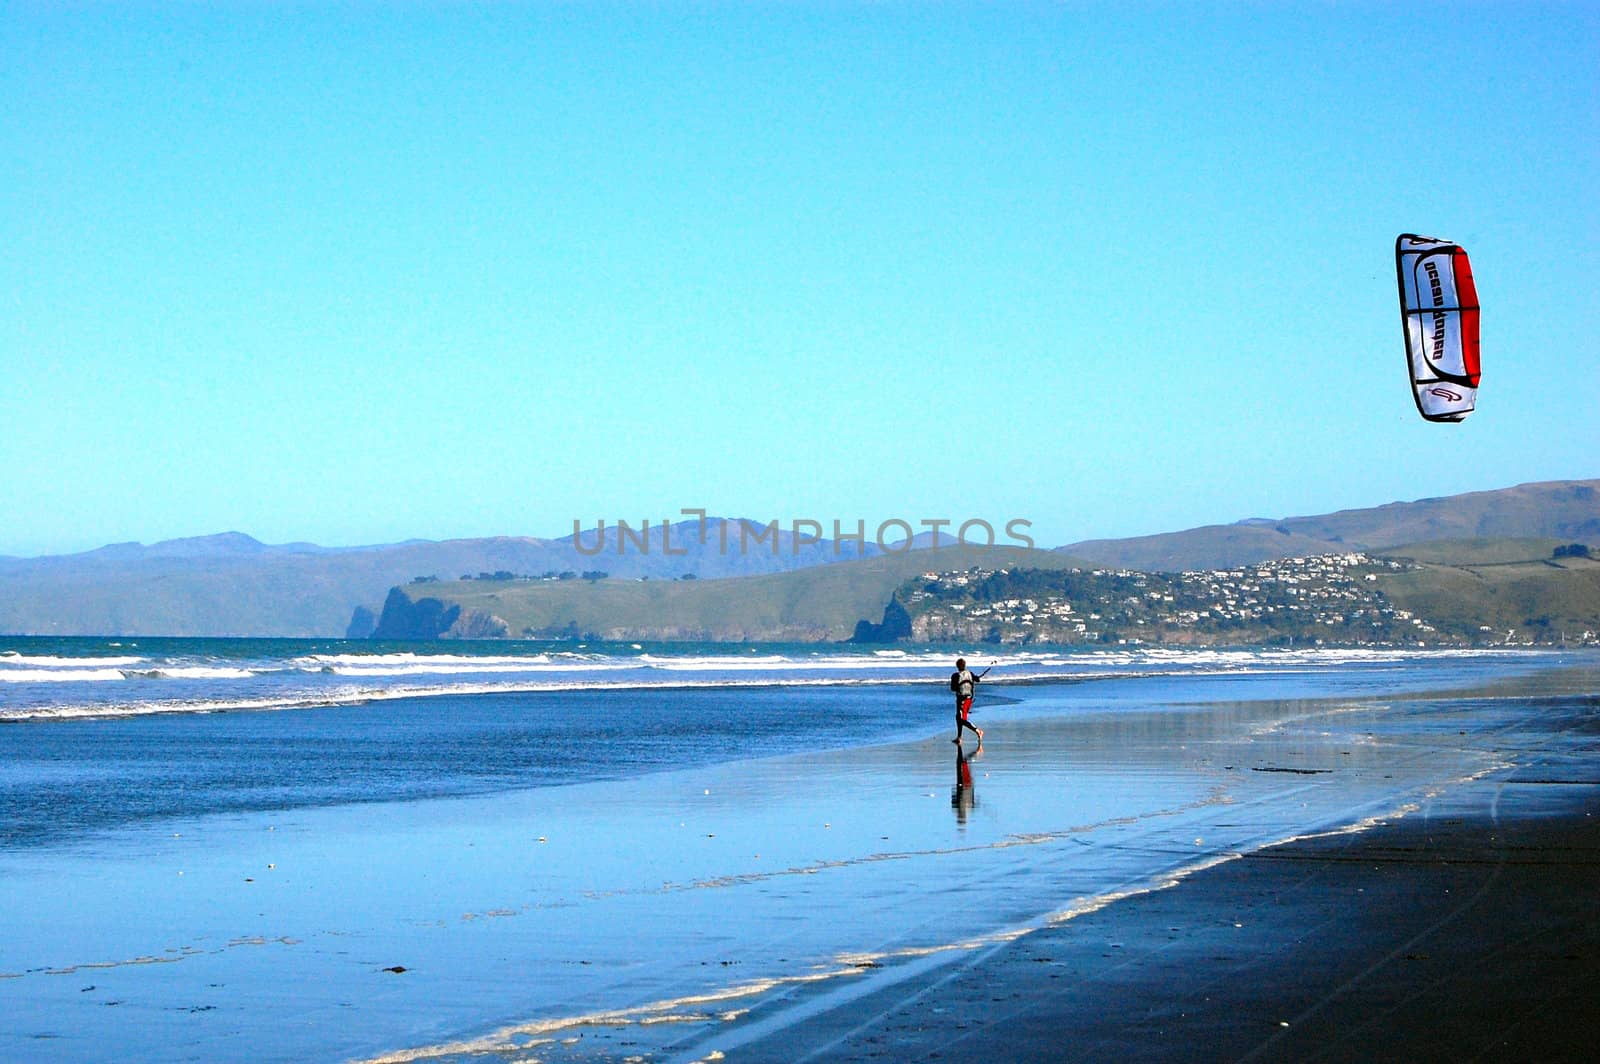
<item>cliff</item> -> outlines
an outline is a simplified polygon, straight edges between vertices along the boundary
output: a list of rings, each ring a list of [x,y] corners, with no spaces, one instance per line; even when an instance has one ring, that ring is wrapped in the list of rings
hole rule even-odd
[[[464,610],[461,605],[430,597],[413,600],[398,586],[390,591],[370,638],[384,640],[474,639],[505,638],[510,635],[509,627],[501,618],[480,610]]]

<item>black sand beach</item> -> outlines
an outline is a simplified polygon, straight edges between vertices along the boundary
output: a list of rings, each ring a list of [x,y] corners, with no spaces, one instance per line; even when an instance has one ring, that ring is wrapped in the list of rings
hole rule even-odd
[[[1190,1061],[1195,1060],[1331,1061],[1592,1060],[1600,1035],[1600,769],[1593,762],[1525,765],[1509,780],[1488,779],[1453,791],[1407,817],[1360,832],[1298,840],[1198,872],[1172,888],[1138,895],[970,958],[920,985],[901,983],[726,1054],[730,1060]]]

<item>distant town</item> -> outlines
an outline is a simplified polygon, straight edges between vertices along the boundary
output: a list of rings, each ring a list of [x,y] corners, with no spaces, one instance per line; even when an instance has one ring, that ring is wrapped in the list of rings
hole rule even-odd
[[[1392,603],[1380,586],[1383,577],[1421,568],[1413,563],[1352,552],[1263,562],[1226,569],[1165,574],[1123,569],[1013,570],[1002,569],[923,574],[896,593],[909,621],[909,639],[928,642],[1190,644],[1255,642],[1271,646],[1298,642],[1351,644],[1532,642],[1494,631],[1489,625],[1443,626]],[[1594,643],[1595,631],[1570,632],[1573,643]]]

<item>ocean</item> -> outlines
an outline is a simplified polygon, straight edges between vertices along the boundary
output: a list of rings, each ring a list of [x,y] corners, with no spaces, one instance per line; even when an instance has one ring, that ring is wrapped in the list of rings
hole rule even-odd
[[[965,655],[988,674],[975,709],[985,748],[955,745],[948,677],[957,648],[518,643],[396,645],[333,641],[0,638],[0,1055],[0,1059],[105,1060],[600,1059],[694,1060],[800,1016],[829,994],[854,993],[1285,839],[1407,815],[1453,785],[1515,771],[1519,750],[1569,742],[1564,722],[1592,717],[1599,655],[1589,652],[1284,649],[1024,648]]]
[[[839,646],[526,642],[396,644],[323,640],[0,637],[0,723],[53,724],[7,734],[0,778],[0,843],[50,843],[88,832],[170,816],[442,797],[621,778],[675,767],[689,747],[700,764],[912,738],[947,724],[950,697],[943,686],[959,649],[859,649]],[[1524,666],[1528,653],[1318,649],[1061,649],[972,653],[975,670],[992,669],[981,705],[1020,685],[1135,679],[1154,697],[1182,678],[1213,678],[1208,690],[1228,690],[1222,682],[1269,677],[1278,695],[1436,682],[1443,661],[1452,679],[1466,680]]]
[[[1393,675],[1448,659],[1467,675],[1503,663],[1529,660],[1526,652],[1485,650],[1444,651],[1324,647],[1181,649],[1136,646],[1005,649],[960,648],[876,649],[836,644],[663,644],[502,641],[408,644],[365,641],[130,637],[111,639],[0,636],[0,720],[9,722],[322,707],[432,696],[616,690],[859,685],[937,685],[963,653],[977,670],[994,667],[996,681],[1027,682],[1183,675],[1328,674],[1343,666],[1357,666]]]

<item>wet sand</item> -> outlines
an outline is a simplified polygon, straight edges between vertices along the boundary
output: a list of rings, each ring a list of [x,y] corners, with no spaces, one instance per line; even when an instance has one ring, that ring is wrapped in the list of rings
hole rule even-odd
[[[1592,1046],[1600,872],[1600,671],[1542,669],[1468,690],[1419,691],[1415,675],[1385,669],[1028,687],[985,711],[990,751],[952,770],[950,735],[687,767],[650,775],[454,799],[370,803],[157,821],[0,856],[0,1060],[338,1061],[835,1060],[1361,1059],[1560,1058],[1566,1045]],[[1366,833],[1306,834],[1389,817]],[[840,688],[806,707],[860,697]]]
[[[1197,873],[1171,888],[1141,894],[966,959],[920,983],[901,983],[727,1052],[729,1060],[1328,1061],[1592,1060],[1600,1032],[1600,762],[1526,763],[1508,779],[1488,780],[1454,790],[1407,817],[1362,832],[1327,835],[1268,848]]]

